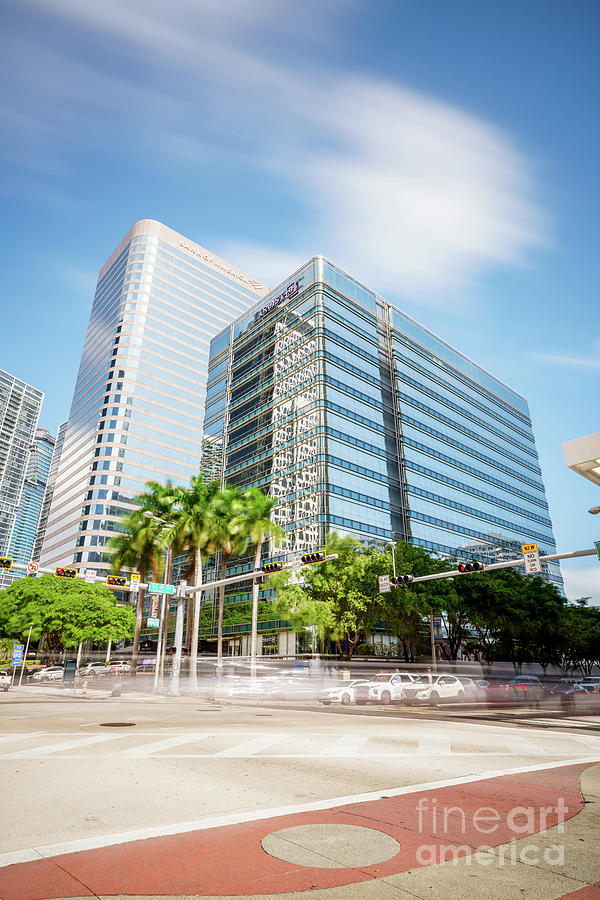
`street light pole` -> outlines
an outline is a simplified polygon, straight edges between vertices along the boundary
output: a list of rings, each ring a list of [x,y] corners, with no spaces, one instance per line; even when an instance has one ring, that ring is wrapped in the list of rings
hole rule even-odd
[[[396,577],[396,573],[395,552],[395,542],[391,541],[393,542],[389,542],[391,547],[393,564],[393,574],[394,578]]]
[[[29,625],[29,631],[26,646],[24,658],[21,667],[19,682],[19,686],[21,686],[23,675],[24,669],[26,664],[27,656],[33,624],[34,624],[32,621]]]
[[[179,695],[179,686],[183,638],[183,605],[185,601],[185,595],[179,595],[177,599],[177,608],[175,638],[175,654],[172,665],[168,691],[169,695],[175,696]],[[168,633],[169,595],[163,594],[155,668],[153,694],[158,692],[159,677],[163,670],[165,649]],[[169,577],[172,563],[172,546],[167,544],[165,566],[165,580]],[[146,518],[154,520],[163,525],[168,525],[167,521],[146,510],[143,514]]]

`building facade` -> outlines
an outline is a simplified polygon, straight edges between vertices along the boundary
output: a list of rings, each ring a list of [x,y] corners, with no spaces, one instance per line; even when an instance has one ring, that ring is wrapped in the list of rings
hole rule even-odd
[[[37,427],[34,438],[29,450],[29,455],[24,483],[20,501],[15,520],[9,553],[15,562],[26,564],[34,558],[34,548],[40,522],[40,518],[48,483],[55,445],[54,435],[46,429]]]
[[[5,372],[0,370],[0,556],[9,556],[13,543],[13,536],[31,451],[43,399],[43,393],[30,385]]]
[[[108,543],[121,517],[132,509],[132,499],[144,489],[148,480],[186,484],[198,473],[202,455],[202,429],[207,366],[210,339],[226,324],[256,302],[268,289],[258,281],[181,235],[153,220],[141,220],[134,225],[100,271],[62,450],[41,555],[42,566],[74,563],[103,574],[109,569]]]
[[[205,437],[221,448],[223,481],[243,487],[256,486],[279,499],[272,518],[286,531],[285,555],[289,559],[323,546],[329,531],[352,535],[367,545],[403,540],[449,558],[496,561],[520,555],[520,544],[536,541],[542,553],[555,552],[555,543],[526,399],[421,325],[320,256],[316,257],[212,340],[206,402]],[[545,566],[545,577],[562,587],[558,563]],[[243,585],[227,597],[232,604],[248,598],[249,585]],[[285,630],[285,623],[271,623],[270,630]]]
[[[58,471],[67,425],[66,421],[59,426],[56,437],[54,440],[54,447],[47,478],[47,482],[40,513],[33,549],[33,553],[31,558],[35,561],[39,562],[44,539]]]

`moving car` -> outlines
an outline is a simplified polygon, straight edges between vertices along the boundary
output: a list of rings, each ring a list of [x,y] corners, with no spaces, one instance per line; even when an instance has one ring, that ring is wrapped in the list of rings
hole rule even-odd
[[[393,701],[401,701],[404,697],[404,689],[407,684],[412,684],[415,676],[409,673],[403,672],[395,672],[391,673],[382,673],[377,675],[368,682],[369,688],[368,701],[387,705]]]
[[[418,676],[411,685],[404,687],[404,694],[407,702],[420,703],[428,703],[434,707],[441,702],[462,702],[465,698],[465,690],[460,680],[455,676],[443,674],[439,675],[431,673],[427,673]]]
[[[472,678],[465,676],[460,676],[456,676],[463,686],[466,700],[472,702],[477,700],[481,697],[478,685]]]
[[[0,687],[4,692],[8,691],[12,683],[12,678],[6,670],[0,670]]]
[[[367,681],[363,679],[356,679],[351,681],[347,681],[333,687],[319,691],[318,700],[325,705],[329,705],[332,703],[340,703],[344,705],[348,705],[356,701],[356,696],[355,689],[360,685],[368,685]]]
[[[62,681],[64,676],[64,668],[61,666],[49,666],[41,669],[29,676],[28,681],[35,683],[57,681]]]
[[[538,676],[518,676],[509,681],[497,682],[491,682],[486,692],[486,698],[489,704],[499,703],[503,704],[530,703],[538,705],[544,696],[544,690]]]
[[[109,668],[103,662],[89,662],[80,667],[77,671],[77,676],[88,677],[94,677],[103,676],[109,673]]]
[[[600,676],[586,676],[578,682],[589,692],[593,692],[596,693],[600,692]]]

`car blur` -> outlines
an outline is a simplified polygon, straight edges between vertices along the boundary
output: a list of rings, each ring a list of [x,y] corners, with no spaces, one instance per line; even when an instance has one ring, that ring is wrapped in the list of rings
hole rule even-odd
[[[99,662],[88,662],[77,669],[76,676],[83,677],[102,677],[109,673],[109,667],[107,667],[105,663]]]
[[[441,702],[462,702],[465,698],[464,687],[456,676],[441,674],[426,673],[418,676],[411,685],[404,687],[404,694],[407,702],[420,703],[427,703],[434,706]]]
[[[361,686],[367,685],[370,683],[363,679],[357,679],[350,681],[346,681],[318,692],[318,699],[322,704],[327,705],[334,703],[339,703],[346,705],[356,702],[356,689]]]
[[[62,681],[64,676],[64,668],[61,666],[50,666],[40,669],[28,677],[28,682],[36,683],[56,681]]]

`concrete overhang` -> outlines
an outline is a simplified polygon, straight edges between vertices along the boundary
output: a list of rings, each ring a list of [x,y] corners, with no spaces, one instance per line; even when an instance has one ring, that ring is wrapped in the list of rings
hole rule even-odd
[[[563,453],[568,467],[580,474],[600,487],[600,431],[593,434],[566,442],[562,444]]]

